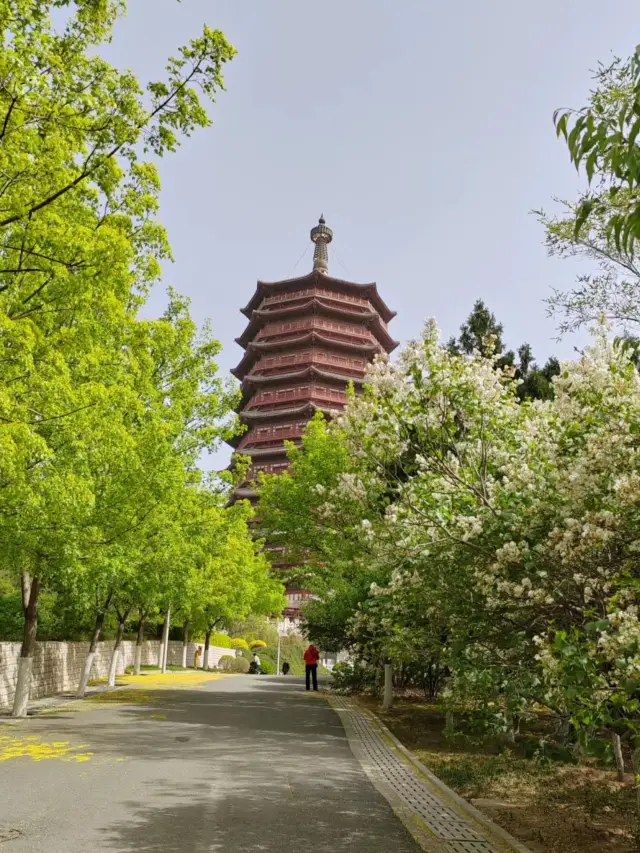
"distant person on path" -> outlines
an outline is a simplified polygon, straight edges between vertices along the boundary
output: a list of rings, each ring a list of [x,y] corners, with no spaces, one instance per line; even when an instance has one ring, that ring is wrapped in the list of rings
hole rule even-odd
[[[290,664],[286,661],[284,661],[282,667],[282,672],[285,676],[289,673],[290,668]]]
[[[260,671],[260,659],[256,653],[254,653],[251,664],[251,668],[257,675]]]
[[[306,673],[306,689],[308,692],[311,688],[311,680],[313,683],[313,690],[318,691],[317,671],[320,655],[318,650],[312,643],[305,652],[304,657]]]

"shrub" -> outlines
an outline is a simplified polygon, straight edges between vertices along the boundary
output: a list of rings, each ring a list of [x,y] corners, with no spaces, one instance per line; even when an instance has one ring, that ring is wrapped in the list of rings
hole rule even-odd
[[[249,662],[243,657],[233,658],[233,663],[231,668],[231,672],[242,674],[245,674],[249,672]]]
[[[222,648],[233,648],[231,639],[228,635],[220,633],[213,633],[210,640],[211,645],[216,646]]]
[[[250,645],[252,649],[259,648],[265,648],[267,647],[267,643],[262,640],[253,640],[250,644]]]
[[[249,669],[249,663],[244,657],[235,657],[228,655],[223,655],[218,662],[218,669],[231,673],[244,674],[248,673]]]
[[[260,667],[263,674],[270,675],[275,674],[275,665],[272,661],[267,658],[261,659],[261,663]]]
[[[231,648],[243,650],[249,651],[249,643],[244,639],[239,637],[231,639]]]
[[[337,691],[346,693],[361,692],[374,686],[374,671],[365,669],[360,666],[357,667],[350,663],[344,662],[337,662],[332,671],[332,688]]]

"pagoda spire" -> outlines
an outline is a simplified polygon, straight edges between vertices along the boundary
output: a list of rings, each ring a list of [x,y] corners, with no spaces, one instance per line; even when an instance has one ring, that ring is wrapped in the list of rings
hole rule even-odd
[[[323,274],[328,275],[328,244],[333,240],[333,232],[326,224],[323,215],[321,214],[318,225],[313,228],[310,233],[310,237],[315,246],[313,264],[313,269],[318,271]]]

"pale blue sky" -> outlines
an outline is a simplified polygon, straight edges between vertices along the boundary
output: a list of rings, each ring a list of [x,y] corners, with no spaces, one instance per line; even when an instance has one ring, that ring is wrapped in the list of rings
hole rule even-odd
[[[536,4],[503,0],[323,0],[183,0],[130,0],[129,17],[119,25],[107,55],[116,65],[132,68],[143,81],[161,77],[165,59],[206,24],[223,30],[239,52],[226,71],[227,90],[212,109],[214,127],[199,133],[160,165],[163,184],[161,218],[169,232],[176,263],[166,269],[166,281],[192,298],[192,312],[198,323],[209,317],[224,347],[220,363],[224,374],[240,360],[241,350],[233,341],[247,322],[238,311],[250,298],[257,279],[277,280],[309,271],[311,251],[295,266],[308,244],[308,233],[322,210],[334,232],[329,271],[358,282],[376,281],[385,301],[399,313],[390,330],[402,342],[418,334],[424,319],[435,315],[447,337],[456,331],[477,298],[483,298],[505,326],[507,344],[531,343],[539,362],[551,354],[569,357],[576,340],[554,341],[554,321],[547,318],[544,302],[552,287],[571,286],[576,266],[546,257],[542,232],[529,210],[552,207],[552,196],[573,198],[580,183],[551,124],[556,106],[582,106],[591,83],[589,69],[614,54],[628,55],[640,39],[640,6],[630,0],[614,0],[605,13],[601,0],[537,0]],[[225,465],[228,452],[222,451],[211,462]],[[161,291],[151,300],[154,310],[162,304]]]

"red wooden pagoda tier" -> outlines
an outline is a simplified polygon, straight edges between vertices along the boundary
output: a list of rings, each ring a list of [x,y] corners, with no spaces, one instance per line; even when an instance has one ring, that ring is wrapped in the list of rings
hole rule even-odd
[[[232,441],[236,452],[251,457],[248,481],[235,491],[235,498],[255,500],[257,496],[253,483],[259,472],[281,473],[289,466],[284,441],[299,443],[306,425],[317,410],[329,416],[346,407],[346,387],[352,382],[357,390],[362,386],[367,365],[378,354],[390,354],[397,345],[388,332],[387,323],[395,316],[379,295],[376,284],[358,284],[329,277],[327,247],[333,237],[323,218],[310,234],[315,246],[313,271],[304,277],[271,283],[259,281],[255,293],[242,312],[250,320],[244,332],[236,341],[246,352],[233,373],[242,383],[242,398],[239,413],[247,428],[243,435]]]

